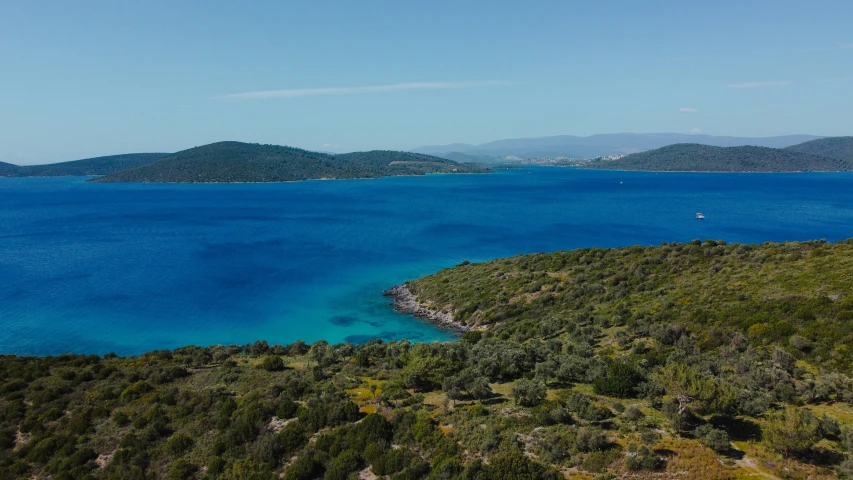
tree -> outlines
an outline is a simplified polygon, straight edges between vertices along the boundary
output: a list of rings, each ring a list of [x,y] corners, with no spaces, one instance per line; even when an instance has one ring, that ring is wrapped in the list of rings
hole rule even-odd
[[[652,378],[655,382],[665,389],[666,393],[674,398],[678,404],[678,415],[684,415],[689,409],[699,414],[712,413],[729,413],[735,404],[736,396],[735,392],[729,385],[701,373],[696,368],[677,362],[670,362],[658,370]]]
[[[517,404],[528,407],[535,406],[542,402],[545,399],[547,392],[545,385],[540,381],[534,380],[520,379],[512,389],[512,394]]]
[[[291,422],[278,433],[282,448],[285,453],[291,453],[296,451],[306,443],[307,439],[304,429],[298,422]]]
[[[769,418],[766,426],[763,431],[764,437],[773,449],[787,457],[791,455],[804,453],[813,447],[820,438],[820,422],[810,410],[792,406],[788,406],[784,410],[773,415]]]
[[[472,381],[468,387],[469,394],[474,398],[478,400],[488,399],[494,395],[490,385],[485,377],[479,376]]]
[[[402,372],[406,386],[415,390],[426,391],[441,386],[444,378],[453,374],[460,368],[459,362],[454,359],[446,357],[439,352],[433,351],[431,346],[424,344],[417,344],[410,352],[410,358]]]
[[[607,376],[596,378],[592,385],[596,394],[624,398],[635,396],[637,386],[643,379],[642,375],[634,366],[624,362],[614,362],[608,366]]]

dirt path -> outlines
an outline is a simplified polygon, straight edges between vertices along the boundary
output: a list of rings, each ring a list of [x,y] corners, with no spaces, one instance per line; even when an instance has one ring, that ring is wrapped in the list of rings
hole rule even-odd
[[[760,469],[757,464],[755,459],[750,457],[744,456],[743,458],[735,462],[739,467],[749,473],[751,477],[761,478],[771,480],[781,480],[780,477],[775,476]]]

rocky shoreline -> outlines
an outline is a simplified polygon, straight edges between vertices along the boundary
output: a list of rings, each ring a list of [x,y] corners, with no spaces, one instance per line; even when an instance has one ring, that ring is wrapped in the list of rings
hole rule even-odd
[[[417,301],[417,296],[410,291],[407,284],[397,286],[393,287],[383,292],[384,295],[390,297],[394,300],[393,305],[395,310],[402,313],[410,314],[435,324],[441,327],[466,332],[472,330],[472,328],[455,320],[452,312],[444,310],[437,310],[429,308],[426,304]]]

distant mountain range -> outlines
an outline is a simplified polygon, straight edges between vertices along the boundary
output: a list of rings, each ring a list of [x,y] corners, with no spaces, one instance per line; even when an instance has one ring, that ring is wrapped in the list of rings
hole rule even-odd
[[[695,144],[675,144],[652,150],[628,155],[615,160],[604,160],[600,159],[581,165],[587,168],[602,169],[660,171],[760,172],[831,171],[840,171],[853,170],[853,137],[835,137],[811,141],[782,149],[753,146],[721,147]]]
[[[324,179],[374,178],[386,176],[421,175],[432,173],[487,173],[489,169],[480,165],[467,165],[432,156],[408,152],[386,151],[357,152],[337,155],[309,151],[291,147],[230,142],[221,142],[177,152],[146,164],[94,179],[97,182],[148,182],[193,183],[273,182]]]
[[[463,158],[480,158],[476,161],[500,161],[503,157],[512,156],[522,158],[560,157],[583,158],[636,153],[678,143],[690,143],[724,147],[750,145],[777,148],[782,148],[823,137],[807,135],[791,135],[771,137],[742,137],[695,135],[668,133],[636,134],[621,133],[619,134],[601,134],[584,137],[569,135],[499,140],[479,145],[461,144],[436,145],[419,147],[411,150],[416,152],[456,159]],[[461,157],[457,154],[463,154],[468,157]]]
[[[0,176],[15,177],[79,176],[105,175],[146,164],[169,155],[168,153],[134,153],[118,155],[107,156],[43,165],[19,166],[0,162]]]

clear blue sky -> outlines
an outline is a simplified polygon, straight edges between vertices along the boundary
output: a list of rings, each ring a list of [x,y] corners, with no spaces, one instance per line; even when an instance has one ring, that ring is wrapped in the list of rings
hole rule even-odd
[[[221,140],[283,144],[316,150],[407,149],[421,145],[457,142],[476,143],[514,137],[625,132],[700,132],[718,135],[759,136],[800,133],[831,135],[853,135],[853,1],[597,1],[593,2],[355,1],[196,2],[184,1],[4,1],[0,11],[0,161],[28,164],[138,151],[174,151]]]

